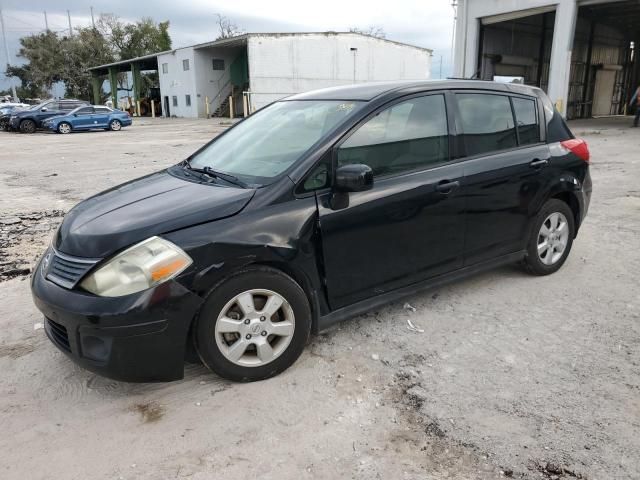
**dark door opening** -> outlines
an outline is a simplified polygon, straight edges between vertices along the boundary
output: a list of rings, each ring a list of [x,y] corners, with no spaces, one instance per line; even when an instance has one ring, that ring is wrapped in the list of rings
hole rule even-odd
[[[166,117],[170,117],[170,109],[169,98],[168,96],[164,96],[164,109],[165,115]]]

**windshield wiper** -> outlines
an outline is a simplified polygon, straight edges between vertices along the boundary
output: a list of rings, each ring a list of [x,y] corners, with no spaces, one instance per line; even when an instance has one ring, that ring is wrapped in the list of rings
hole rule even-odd
[[[248,188],[248,184],[247,184],[233,175],[218,171],[215,170],[208,166],[202,168],[192,167],[188,158],[184,163],[184,167],[191,171],[204,174],[211,177],[221,179],[227,182],[243,188]]]

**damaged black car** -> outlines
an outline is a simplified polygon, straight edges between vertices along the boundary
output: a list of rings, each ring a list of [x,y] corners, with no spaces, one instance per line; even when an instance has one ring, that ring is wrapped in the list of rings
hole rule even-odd
[[[183,378],[184,360],[191,352],[215,373],[238,382],[266,379],[288,368],[300,356],[311,333],[417,291],[507,263],[522,262],[528,271],[541,276],[557,271],[565,261],[588,208],[591,191],[588,146],[573,136],[542,90],[518,85],[471,81],[441,81],[367,84],[332,88],[296,95],[269,105],[241,121],[177,165],[108,190],[80,203],[67,214],[31,277],[34,302],[45,317],[45,332],[53,344],[85,368],[112,378],[129,381],[165,381]]]

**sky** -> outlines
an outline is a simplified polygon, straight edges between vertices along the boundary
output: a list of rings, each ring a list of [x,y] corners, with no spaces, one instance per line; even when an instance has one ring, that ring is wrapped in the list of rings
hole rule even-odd
[[[300,0],[244,0],[240,1],[200,0],[158,0],[154,1],[128,0],[59,0],[55,2],[48,0],[0,0],[5,24],[10,64],[18,63],[19,37],[45,30],[45,9],[50,29],[56,31],[68,30],[67,10],[70,11],[72,27],[91,26],[91,5],[96,17],[101,13],[111,13],[131,22],[145,16],[151,16],[156,22],[170,20],[170,34],[175,48],[212,40],[217,36],[216,14],[219,13],[229,18],[243,30],[249,32],[347,31],[352,27],[365,28],[372,25],[382,27],[388,39],[428,48],[434,50],[431,74],[432,78],[447,77],[451,70],[451,47],[453,20],[452,0],[326,0],[315,2]],[[3,74],[4,68],[0,67],[0,91],[10,85]],[[0,65],[5,65],[4,44],[0,51]]]

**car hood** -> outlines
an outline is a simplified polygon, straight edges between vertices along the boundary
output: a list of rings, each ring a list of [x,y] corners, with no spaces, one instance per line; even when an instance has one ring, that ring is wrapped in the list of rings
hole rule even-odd
[[[183,180],[163,171],[137,179],[101,193],[78,204],[66,215],[55,239],[55,245],[58,250],[69,255],[92,258],[103,258],[115,252],[152,236],[234,215],[244,208],[255,193],[253,189],[232,188]]]

